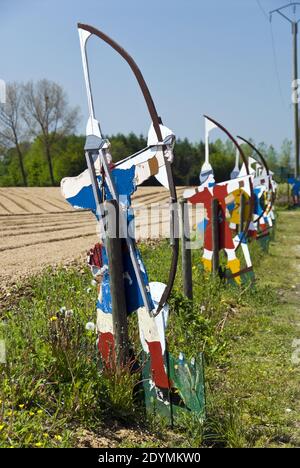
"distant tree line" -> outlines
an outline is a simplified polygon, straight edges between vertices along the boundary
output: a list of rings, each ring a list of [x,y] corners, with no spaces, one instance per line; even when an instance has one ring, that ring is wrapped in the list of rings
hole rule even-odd
[[[86,169],[86,165],[83,148],[86,136],[75,134],[79,119],[79,109],[69,107],[67,96],[60,85],[47,80],[42,80],[36,83],[30,82],[24,85],[14,83],[7,85],[6,105],[0,111],[0,186],[48,186],[59,185],[61,179],[66,176],[74,176]],[[176,185],[199,185],[199,172],[204,159],[205,149],[204,142],[192,143],[187,138],[177,140],[175,148],[175,158],[173,166],[173,171]],[[214,169],[215,175],[217,181],[227,180],[234,166],[236,149],[231,141],[218,139],[210,144],[210,161]],[[258,147],[268,162],[270,169],[275,172],[279,181],[287,173],[292,171],[291,163],[292,155],[292,143],[287,139],[283,142],[280,152],[276,152],[273,146],[268,146],[264,143],[260,143]],[[147,142],[145,137],[131,133],[127,135],[118,134],[107,137],[111,140],[113,160],[117,161],[137,152],[146,146]],[[253,153],[247,145],[243,145],[244,151],[248,157]],[[147,184],[156,184],[155,179],[151,179]]]

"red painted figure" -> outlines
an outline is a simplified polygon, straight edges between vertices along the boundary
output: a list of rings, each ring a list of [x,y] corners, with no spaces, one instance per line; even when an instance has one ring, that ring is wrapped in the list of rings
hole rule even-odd
[[[219,249],[234,249],[234,245],[230,228],[228,223],[226,220],[226,202],[225,200],[228,195],[228,190],[226,185],[221,186],[216,184],[212,189],[212,192],[209,188],[205,187],[203,191],[197,193],[188,200],[193,204],[203,203],[206,212],[206,216],[208,223],[205,230],[204,241],[204,247],[208,250],[212,251],[213,246],[212,245],[212,200],[216,198],[219,202]]]
[[[205,211],[205,218],[207,222],[204,237],[204,248],[202,262],[206,271],[212,272],[212,258],[213,254],[212,237],[212,200],[217,199],[219,203],[219,250],[225,250],[227,257],[227,266],[234,276],[235,281],[240,284],[242,279],[237,274],[240,270],[240,262],[236,255],[232,232],[229,223],[226,219],[227,204],[231,202],[232,194],[234,190],[240,189],[243,185],[243,181],[231,180],[226,183],[216,185],[212,170],[201,172],[200,177],[201,185],[194,189],[185,190],[184,197],[193,204],[203,203]]]

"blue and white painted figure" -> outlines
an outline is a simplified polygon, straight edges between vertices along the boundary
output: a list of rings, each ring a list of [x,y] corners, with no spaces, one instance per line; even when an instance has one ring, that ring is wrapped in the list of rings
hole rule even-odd
[[[298,178],[289,178],[288,180],[288,184],[292,185],[292,193],[294,207],[300,204],[300,179]]]
[[[131,196],[137,188],[135,184],[135,175],[136,169],[133,165],[131,169],[125,169],[111,168],[111,176],[117,189],[123,209],[126,210],[128,227],[132,226],[133,216],[132,210],[130,210]],[[128,314],[143,306],[143,301],[132,264],[125,240],[123,240],[123,258],[125,275],[125,288]],[[76,194],[68,189],[67,185],[71,184],[75,190],[74,179],[67,178],[62,181],[62,189],[67,201],[74,207],[81,209],[90,209],[96,216],[96,207],[91,185],[81,187]],[[111,313],[112,310],[108,269],[103,276],[101,291],[101,296],[97,303],[97,309],[101,310],[105,313]],[[102,180],[102,175],[97,175],[99,186],[104,185],[104,198],[101,202],[112,199],[107,183]],[[136,255],[141,267],[144,283],[149,285],[148,277],[138,250],[136,247]],[[102,251],[102,256],[103,264],[108,266],[108,262],[106,250],[103,244]],[[81,174],[76,180],[82,180]],[[148,291],[150,302],[151,297]]]
[[[257,235],[258,228],[263,232],[267,232],[268,228],[272,228],[274,216],[273,211],[269,208],[271,205],[271,200],[273,187],[272,182],[272,175],[268,175],[266,169],[257,161],[250,156],[248,160],[249,166],[249,171],[252,177],[254,199],[253,214],[253,218],[249,225],[249,236],[255,238]],[[246,172],[245,166],[243,165],[239,174],[243,176]],[[269,189],[271,185],[272,190]]]
[[[115,185],[119,198],[120,209],[126,213],[128,228],[133,239],[134,233],[132,228],[134,216],[131,206],[131,197],[139,185],[153,175],[168,189],[168,183],[165,165],[165,158],[172,162],[175,137],[172,131],[161,125],[161,130],[164,140],[168,142],[167,146],[157,142],[156,135],[152,125],[148,135],[148,147],[135,156],[126,159],[113,165],[111,157],[107,152],[110,162],[110,175]],[[162,316],[167,313],[167,309],[156,318],[151,318],[146,310],[126,243],[124,238],[123,243],[123,268],[127,310],[128,315],[137,310],[142,343],[146,352],[150,353],[154,381],[156,386],[160,388],[169,388],[169,383],[163,363],[163,355],[165,348],[165,340],[160,331]],[[98,283],[97,318],[98,346],[104,362],[108,365],[111,360],[114,347],[112,316],[112,307],[108,259],[104,243],[100,243],[99,251],[100,262],[91,264],[93,274]],[[61,183],[61,188],[63,196],[74,208],[91,210],[98,219],[89,171],[87,170],[78,176],[64,178]],[[135,244],[136,255],[151,306],[155,311],[157,297],[156,290],[162,288],[161,283],[149,283],[147,272],[139,251]],[[112,195],[100,168],[99,158],[93,161],[99,186],[102,187],[104,198],[101,202],[112,199]]]

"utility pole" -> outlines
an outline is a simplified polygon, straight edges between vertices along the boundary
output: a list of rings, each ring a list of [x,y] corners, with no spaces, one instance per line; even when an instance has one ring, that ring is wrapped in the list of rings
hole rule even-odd
[[[289,17],[282,11],[292,8],[294,15],[296,14],[296,10],[297,6],[300,6],[300,2],[292,2],[277,9],[270,11],[270,22],[272,19],[272,14],[277,13],[291,24],[292,29],[293,45],[293,81],[292,85],[293,91],[294,117],[294,136],[295,158],[295,177],[299,176],[299,116],[299,112],[298,99],[299,101],[298,90],[299,86],[298,79],[298,68],[297,47],[298,25],[300,19],[296,20]]]

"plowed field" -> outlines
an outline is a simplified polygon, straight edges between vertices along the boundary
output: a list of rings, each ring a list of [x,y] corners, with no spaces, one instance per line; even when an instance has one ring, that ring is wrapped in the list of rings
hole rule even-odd
[[[90,212],[74,210],[62,197],[59,188],[0,188],[0,282],[2,286],[8,283],[37,272],[47,265],[64,264],[84,256],[86,252],[97,240],[95,218]],[[168,192],[164,188],[156,187],[140,187],[133,198],[134,202],[136,218],[137,238],[148,237],[147,230],[150,206],[156,205],[151,212],[151,229],[159,229],[159,235],[169,232]],[[178,192],[178,198],[182,194],[184,187],[179,187]],[[164,206],[163,210],[156,209]]]

